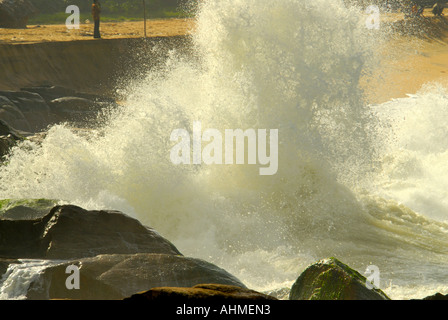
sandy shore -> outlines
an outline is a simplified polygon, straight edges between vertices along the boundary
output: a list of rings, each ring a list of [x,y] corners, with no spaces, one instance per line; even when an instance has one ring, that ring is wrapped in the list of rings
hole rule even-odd
[[[386,42],[380,50],[381,54],[378,65],[374,66],[372,73],[363,77],[361,81],[368,103],[379,103],[387,101],[393,98],[399,98],[417,92],[425,83],[432,82],[448,83],[448,28],[445,36],[439,36],[435,38],[416,37],[412,35],[396,35]],[[26,29],[0,29],[0,44],[21,44],[83,40],[102,41],[93,39],[93,25],[89,23],[83,23],[78,30],[67,30],[65,25],[50,25],[30,26]],[[147,37],[186,35],[194,29],[194,19],[166,19],[164,20],[147,20]],[[101,27],[101,32],[104,39],[132,38],[142,38],[144,34],[144,26],[143,21],[131,22],[103,23]],[[382,16],[382,23],[387,24],[403,22],[403,13],[394,13]],[[431,21],[433,15],[426,9],[425,16],[429,18],[424,21]],[[448,17],[441,22],[448,24]]]
[[[98,41],[93,38],[93,24],[89,22],[81,24],[79,29],[68,30],[64,24],[58,25],[30,25],[25,29],[8,29],[0,28],[0,43],[17,44],[64,41],[89,40]],[[160,20],[147,20],[147,37],[164,36],[173,36],[184,35],[190,32],[194,26],[193,20],[189,19],[164,19]],[[131,21],[129,22],[110,22],[101,24],[101,34],[104,39],[131,38],[140,38],[144,37],[144,21]]]
[[[394,98],[406,97],[407,94],[413,94],[420,90],[422,86],[428,83],[436,82],[444,84],[448,84],[448,37],[443,39],[435,40],[429,40],[417,39],[410,37],[403,37],[387,42],[382,49],[381,58],[378,65],[374,67],[372,74],[367,75],[362,79],[361,83],[369,103],[382,103]]]

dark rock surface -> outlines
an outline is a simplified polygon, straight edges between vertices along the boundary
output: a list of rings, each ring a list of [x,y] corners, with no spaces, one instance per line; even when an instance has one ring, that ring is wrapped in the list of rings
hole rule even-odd
[[[61,120],[66,119],[70,121],[86,122],[90,119],[95,119],[95,116],[102,107],[106,107],[107,103],[98,102],[88,99],[80,97],[64,97],[51,100],[49,104],[52,113],[58,116]]]
[[[157,301],[196,300],[214,301],[231,300],[277,300],[276,298],[250,289],[238,287],[238,286],[214,284],[200,284],[190,288],[174,287],[164,287],[151,289],[151,290],[133,295],[125,300],[130,301],[142,302],[149,301]]]
[[[137,220],[117,211],[89,211],[73,205],[57,205],[58,200],[38,199],[23,199],[19,200],[0,200],[0,288],[4,280],[11,285],[11,280],[19,282],[7,291],[29,300],[58,299],[106,300],[113,299],[123,299],[132,295],[158,287],[191,287],[203,283],[220,284],[246,288],[242,282],[226,271],[213,264],[200,259],[184,257],[173,244],[152,229],[143,225]],[[66,285],[69,266],[78,266],[80,289],[69,290]],[[24,273],[24,278],[16,276]]]
[[[289,299],[292,300],[390,300],[380,289],[369,289],[366,285],[366,278],[338,260],[334,258],[330,258],[318,262],[310,266],[301,274],[292,287]]]
[[[448,294],[446,295],[444,295],[440,293],[438,293],[434,294],[434,295],[423,298],[422,300],[426,300],[430,301],[441,300],[443,301],[448,300]]]
[[[28,134],[26,132],[22,132],[13,128],[7,123],[4,121],[0,119],[0,136],[10,136],[12,139],[17,140],[23,140],[24,138],[24,134]]]
[[[144,252],[149,253],[163,253],[176,255],[181,254],[174,245],[150,228],[143,226],[140,222],[117,211],[88,211],[76,206],[55,206],[47,215],[40,219],[34,220],[14,220],[0,219],[0,257],[9,258],[58,259],[71,259],[95,256],[101,254],[127,254]]]
[[[179,255],[140,253],[131,255],[118,254],[108,255],[99,255],[95,257],[69,261],[45,269],[37,280],[30,287],[27,295],[28,299],[82,299],[86,300],[107,299],[123,299],[136,293],[157,287],[192,287],[203,282],[236,286],[242,290],[245,286],[236,278],[224,270],[203,260],[185,257]],[[79,265],[80,285],[80,290],[68,290],[64,284],[68,276],[65,272],[68,265]]]
[[[37,13],[37,9],[33,6],[31,2],[27,0],[0,0],[0,28],[26,28],[27,22],[29,17]]]
[[[45,134],[50,126],[60,123],[68,123],[71,127],[76,129],[89,128],[97,125],[98,115],[101,110],[120,107],[113,98],[87,93],[79,92],[65,87],[46,85],[31,87],[25,87],[18,91],[0,91],[0,162],[5,159],[2,159],[19,140],[28,139],[38,143],[41,141],[40,135]]]
[[[16,130],[11,127],[4,121],[0,119],[0,162],[2,158],[2,157],[6,155],[10,150],[13,146],[15,146],[17,142],[23,140],[24,136],[21,135],[26,133]]]
[[[19,118],[22,114],[28,125],[21,128],[15,128],[27,131],[36,132],[46,129],[49,124],[54,123],[55,119],[50,113],[50,108],[42,97],[36,93],[21,91],[0,91],[0,96],[3,96],[2,100],[8,99],[17,109],[13,109],[20,112],[20,114],[16,114],[19,120],[24,120]],[[11,113],[11,108],[8,108],[9,112]]]
[[[44,199],[7,199],[3,200],[0,200],[0,219],[21,220],[34,220],[41,219],[49,213],[53,207],[57,206],[59,202],[58,200]]]
[[[21,91],[0,91],[0,120],[7,122],[9,126],[29,134],[41,132],[45,130],[50,126],[59,123],[66,122],[73,123],[77,126],[84,126],[95,120],[98,112],[106,108],[116,108],[118,105],[113,98],[103,96],[80,92],[64,87],[47,85],[49,86],[22,87]]]

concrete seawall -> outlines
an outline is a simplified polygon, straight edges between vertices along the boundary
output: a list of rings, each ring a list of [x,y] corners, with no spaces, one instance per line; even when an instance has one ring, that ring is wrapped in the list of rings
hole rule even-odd
[[[148,38],[146,42],[142,39],[105,39],[96,41],[92,40],[36,43],[30,44],[0,44],[0,90],[17,90],[23,87],[35,86],[48,84],[63,86],[79,91],[94,93],[109,94],[114,92],[117,84],[141,74],[141,69],[146,70],[164,61],[169,51],[173,49],[183,50],[188,47],[189,41],[187,36],[176,36],[172,37],[156,37]],[[158,50],[151,50],[156,46]]]

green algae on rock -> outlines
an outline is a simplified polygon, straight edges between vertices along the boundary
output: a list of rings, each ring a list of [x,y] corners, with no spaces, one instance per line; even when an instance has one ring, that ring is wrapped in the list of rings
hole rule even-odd
[[[292,287],[289,298],[291,300],[389,300],[391,299],[378,288],[369,289],[366,285],[366,278],[359,273],[335,258],[328,258],[320,261],[310,266],[301,274]]]
[[[0,219],[24,220],[28,220],[39,219],[48,214],[53,207],[57,206],[60,202],[60,200],[48,199],[2,199],[0,202]]]

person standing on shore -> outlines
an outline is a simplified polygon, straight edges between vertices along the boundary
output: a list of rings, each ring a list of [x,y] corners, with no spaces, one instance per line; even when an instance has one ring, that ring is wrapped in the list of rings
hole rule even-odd
[[[433,6],[432,11],[435,17],[436,16],[442,16],[443,14],[444,7],[438,2]]]
[[[101,38],[100,31],[100,20],[101,6],[98,0],[93,0],[92,9],[92,15],[94,22],[94,38]]]

